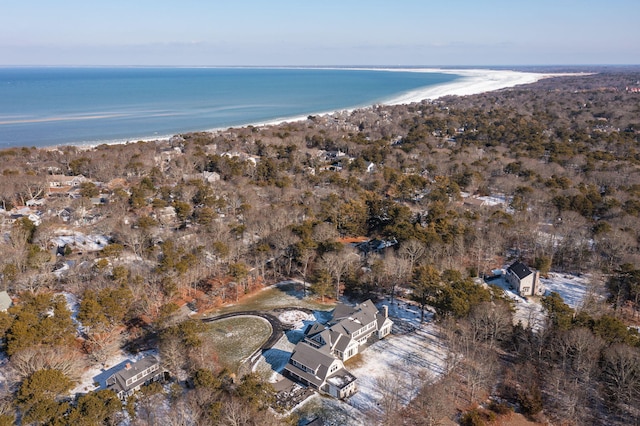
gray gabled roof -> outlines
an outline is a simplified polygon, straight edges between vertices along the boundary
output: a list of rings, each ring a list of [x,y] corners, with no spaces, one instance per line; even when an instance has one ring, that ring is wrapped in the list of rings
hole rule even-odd
[[[331,321],[338,321],[343,318],[346,318],[352,315],[356,311],[356,307],[351,306],[341,303],[339,303],[334,309],[332,313]]]
[[[316,322],[308,326],[304,332],[305,336],[313,336],[319,333],[320,333],[326,329],[326,327],[318,322]]]
[[[329,349],[330,352],[336,351],[345,352],[346,349],[353,340],[352,338],[332,328],[330,329],[326,329],[321,332],[316,334],[306,339],[313,346],[322,346],[326,345]]]
[[[334,324],[340,323],[344,320],[347,320],[351,322],[360,323],[360,327],[370,323],[375,320],[378,310],[373,302],[370,299],[352,307],[344,304],[338,304],[332,313],[332,317],[329,323]]]
[[[153,356],[147,356],[131,364],[127,364],[126,367],[115,373],[107,379],[108,387],[118,393],[122,391],[127,391],[145,382],[149,379],[149,375],[145,375],[135,382],[127,386],[126,381],[156,364],[158,364],[158,360]],[[155,370],[152,375],[158,374]]]
[[[364,324],[354,322],[349,319],[344,319],[337,323],[331,326],[331,330],[345,335],[350,336],[356,331],[362,328]]]
[[[344,353],[349,345],[352,341],[350,337],[337,333],[337,339],[333,347],[333,349],[338,351]]]
[[[509,265],[508,271],[510,271],[517,276],[520,280],[532,274],[532,271],[525,265],[521,262],[519,261],[515,261],[510,267]]]
[[[292,354],[291,359],[313,370],[318,372],[318,376],[320,375],[318,370],[323,364],[327,369],[335,359],[321,347],[316,349],[307,343],[303,341],[296,345]]]
[[[378,321],[377,327],[378,325],[377,329],[380,330],[384,327],[385,323],[388,323],[393,324],[393,321],[383,315],[378,315],[377,318],[377,323]]]

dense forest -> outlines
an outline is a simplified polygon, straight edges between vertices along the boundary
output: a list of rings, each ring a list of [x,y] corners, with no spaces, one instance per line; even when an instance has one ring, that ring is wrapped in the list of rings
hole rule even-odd
[[[614,68],[591,74],[548,78],[535,84],[466,97],[450,97],[408,105],[372,107],[276,125],[177,135],[170,140],[93,147],[17,148],[0,151],[2,234],[0,241],[0,287],[14,299],[13,306],[0,314],[0,334],[5,385],[0,385],[0,424],[118,424],[127,415],[132,424],[157,424],[158,406],[171,405],[163,424],[296,424],[295,416],[285,419],[271,410],[273,389],[253,374],[238,379],[215,363],[215,349],[200,337],[202,323],[180,317],[179,300],[189,298],[200,313],[234,301],[258,288],[293,276],[311,284],[311,297],[330,300],[344,295],[356,301],[385,296],[405,297],[433,312],[450,351],[446,375],[422,381],[420,394],[407,406],[389,405],[379,424],[436,425],[448,418],[465,425],[487,424],[513,410],[538,423],[640,425],[640,249],[640,94],[629,89],[640,86],[640,70]],[[479,285],[480,279],[518,258],[547,275],[550,271],[589,275],[595,291],[574,310],[555,292],[541,298],[547,322],[538,330],[512,320],[513,305],[495,287]],[[170,387],[149,386],[123,406],[108,390],[67,397],[83,368],[104,362],[114,351],[156,346],[163,362],[176,380]],[[389,243],[386,249],[360,253],[347,242],[356,237]],[[61,235],[102,235],[107,242],[94,250],[75,239],[61,244]],[[51,183],[60,176],[83,178],[67,190]],[[70,295],[79,302],[77,317],[67,307]],[[499,200],[486,206],[483,196]]]

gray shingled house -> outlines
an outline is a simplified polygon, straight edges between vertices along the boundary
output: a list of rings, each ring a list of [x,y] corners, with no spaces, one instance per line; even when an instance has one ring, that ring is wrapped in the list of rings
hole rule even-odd
[[[343,362],[357,354],[361,345],[374,335],[380,339],[390,334],[393,323],[388,317],[387,306],[381,314],[370,299],[355,306],[338,304],[332,313],[330,321],[325,325],[316,322],[305,329],[305,338],[297,344],[288,363],[285,367],[283,374],[305,385],[309,386],[338,398],[344,398],[356,392],[356,378],[344,368]]]
[[[301,341],[294,349],[288,364],[285,367],[284,374],[294,380],[298,382],[338,398],[344,398],[356,392],[355,377],[345,369],[342,361],[331,355],[326,347],[314,347],[305,341]]]
[[[134,363],[127,363],[124,368],[110,376],[106,381],[107,389],[113,390],[121,400],[124,400],[138,390],[143,385],[162,379],[163,375],[163,371],[160,366],[160,362],[153,356],[147,356]]]

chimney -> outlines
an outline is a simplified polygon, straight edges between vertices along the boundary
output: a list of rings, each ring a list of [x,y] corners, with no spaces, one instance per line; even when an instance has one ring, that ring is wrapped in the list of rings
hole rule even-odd
[[[388,307],[387,305],[383,305],[382,307],[383,309],[384,317],[387,318],[388,318]]]
[[[131,368],[131,364],[130,363],[126,363],[125,365],[125,369],[128,370]]]

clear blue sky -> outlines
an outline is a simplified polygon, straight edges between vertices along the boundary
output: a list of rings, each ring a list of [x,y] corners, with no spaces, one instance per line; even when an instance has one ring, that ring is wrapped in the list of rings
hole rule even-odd
[[[322,1],[288,0],[173,0],[62,0],[0,0],[0,65],[467,65],[640,64],[640,0],[431,0],[326,0]]]

